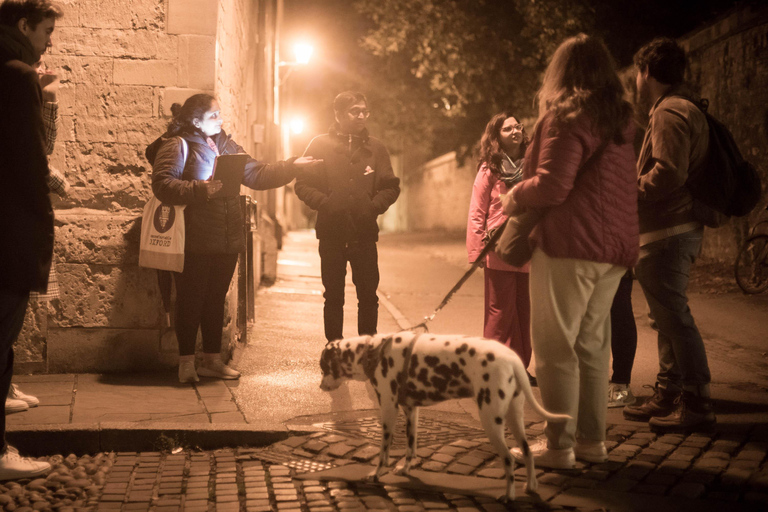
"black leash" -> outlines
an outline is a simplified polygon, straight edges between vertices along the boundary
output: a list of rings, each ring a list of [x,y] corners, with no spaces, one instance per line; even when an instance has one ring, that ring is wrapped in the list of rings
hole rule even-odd
[[[477,258],[471,266],[447,294],[431,315],[424,317],[424,320],[420,323],[411,327],[409,330],[421,328],[428,332],[427,323],[431,321],[442,308],[447,305],[454,295],[463,285],[473,273],[483,262],[486,256],[495,246],[506,226],[505,221],[492,235]]]

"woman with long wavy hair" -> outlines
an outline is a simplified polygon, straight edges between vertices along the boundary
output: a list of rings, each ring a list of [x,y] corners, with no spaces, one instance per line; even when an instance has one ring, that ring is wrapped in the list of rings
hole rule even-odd
[[[633,143],[632,107],[623,99],[624,92],[612,58],[606,46],[596,38],[581,34],[564,41],[555,52],[544,75],[542,86],[538,93],[539,117],[525,160],[522,179],[505,198],[504,209],[509,215],[529,208],[544,209],[545,214],[530,236],[533,251],[530,279],[532,342],[543,405],[549,411],[568,414],[573,418],[565,423],[547,423],[544,439],[531,447],[536,463],[542,467],[573,468],[576,459],[596,463],[607,460],[605,441],[611,333],[610,308],[621,277],[637,260],[639,247],[635,158]],[[512,454],[522,459],[521,450],[515,449]]]
[[[528,142],[524,127],[511,112],[507,111],[496,115],[488,122],[480,143],[480,156],[469,209],[466,242],[469,262],[474,263],[493,232],[505,223],[508,216],[502,210],[501,201],[511,188],[522,179],[523,158]],[[507,264],[491,251],[482,263],[484,270],[484,322],[483,337],[494,339],[511,348],[518,354],[527,369],[531,359],[530,326],[530,305],[528,287],[529,265],[519,268]],[[528,373],[532,386],[537,381]]]
[[[173,115],[166,132],[146,149],[146,157],[153,167],[152,188],[157,198],[167,204],[185,205],[185,255],[183,272],[174,273],[176,292],[175,326],[179,348],[179,380],[183,383],[197,382],[200,376],[222,379],[238,379],[241,373],[223,362],[220,355],[224,317],[224,303],[237,262],[239,253],[245,249],[245,239],[242,228],[243,222],[239,196],[225,196],[221,181],[212,179],[213,167],[218,155],[246,153],[222,128],[223,120],[217,100],[209,94],[197,94],[188,98],[183,105],[173,104],[171,108]],[[316,160],[306,157],[268,164],[248,158],[241,184],[256,190],[266,190],[288,184],[302,171],[312,166]],[[199,367],[195,365],[197,331],[201,332],[203,352]]]

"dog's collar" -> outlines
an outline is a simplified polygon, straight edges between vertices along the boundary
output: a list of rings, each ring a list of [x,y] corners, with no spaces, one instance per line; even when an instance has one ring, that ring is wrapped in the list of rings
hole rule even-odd
[[[410,370],[412,356],[416,343],[421,335],[421,333],[415,336],[403,352],[404,361],[402,371],[399,375],[398,390],[398,403],[403,404],[406,397],[406,384]]]

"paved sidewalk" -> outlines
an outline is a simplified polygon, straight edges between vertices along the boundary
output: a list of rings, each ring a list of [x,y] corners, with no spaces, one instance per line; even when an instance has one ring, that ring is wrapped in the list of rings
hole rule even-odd
[[[46,458],[56,464],[56,471],[44,479],[0,484],[0,506],[8,510],[226,510],[344,512],[372,509],[420,512],[424,510],[487,511],[505,510],[492,493],[503,487],[502,470],[481,429],[471,399],[421,410],[417,478],[397,485],[373,485],[360,480],[378,455],[379,431],[376,406],[362,383],[342,398],[318,391],[314,373],[320,340],[316,336],[322,317],[315,249],[306,234],[286,237],[279,283],[258,295],[257,350],[241,355],[238,364],[246,371],[240,382],[203,379],[196,386],[178,384],[175,372],[140,375],[39,375],[14,377],[22,390],[40,397],[41,406],[8,417],[8,439],[24,453]],[[609,463],[580,466],[574,471],[537,470],[541,489],[539,498],[525,497],[522,488],[523,469],[517,469],[519,501],[509,510],[671,510],[768,510],[768,429],[764,397],[722,424],[715,433],[656,436],[644,424],[624,421],[618,409],[609,410]],[[460,246],[454,239],[425,241],[418,249],[440,259],[454,273],[461,273]],[[380,311],[382,330],[392,330],[408,322],[386,298]],[[353,468],[345,481],[324,481],[323,471]],[[539,435],[544,427],[534,414],[526,414],[529,438]],[[272,360],[280,346],[289,346],[296,356],[290,360]],[[404,433],[395,434],[394,461],[404,454]],[[307,382],[297,380],[299,366],[309,365]],[[354,309],[354,289],[348,286],[347,305]],[[354,315],[347,315],[348,333],[354,330]],[[432,299],[418,311],[430,312]]]

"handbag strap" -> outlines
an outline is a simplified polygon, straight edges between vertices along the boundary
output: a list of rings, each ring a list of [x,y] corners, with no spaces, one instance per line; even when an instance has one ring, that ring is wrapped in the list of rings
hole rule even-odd
[[[180,139],[182,148],[183,161],[185,165],[187,160],[188,154],[188,145],[187,140],[180,136],[178,138]]]
[[[589,167],[601,157],[610,142],[610,138],[602,141],[600,145],[596,149],[582,165],[577,171],[577,175],[574,181],[580,178]]]

